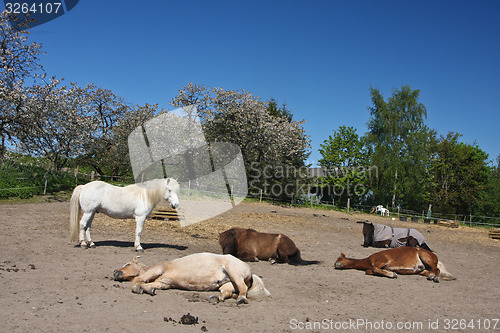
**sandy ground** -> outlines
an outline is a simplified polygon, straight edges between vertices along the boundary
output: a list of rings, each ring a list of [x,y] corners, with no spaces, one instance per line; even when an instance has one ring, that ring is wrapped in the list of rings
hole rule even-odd
[[[486,230],[463,228],[457,229],[413,223],[405,223],[371,215],[350,215],[328,211],[291,208],[259,203],[243,203],[230,211],[204,222],[182,228],[174,221],[147,221],[143,235],[144,252],[140,261],[150,264],[199,252],[221,252],[217,240],[218,233],[234,226],[252,227],[260,231],[283,233],[291,237],[301,250],[303,259],[320,260],[320,264],[309,266],[272,265],[267,262],[250,263],[253,272],[261,276],[272,297],[237,306],[234,299],[213,306],[206,299],[217,292],[198,292],[175,290],[158,291],[156,296],[132,294],[129,282],[119,283],[111,279],[112,271],[130,260],[135,254],[132,247],[135,223],[125,220],[113,220],[101,215],[97,215],[92,231],[98,248],[85,250],[72,246],[69,242],[69,202],[52,202],[40,204],[0,204],[0,300],[0,331],[5,332],[237,332],[309,332],[328,331],[367,332],[388,330],[407,332],[483,332],[500,331],[500,242],[489,239]],[[457,280],[433,283],[420,276],[401,276],[397,279],[368,276],[359,270],[340,271],[332,269],[332,264],[342,251],[349,257],[366,257],[378,249],[362,247],[361,225],[357,222],[367,220],[396,226],[412,226],[423,232],[429,245]],[[180,323],[181,316],[188,314],[198,318],[198,324],[186,325]]]

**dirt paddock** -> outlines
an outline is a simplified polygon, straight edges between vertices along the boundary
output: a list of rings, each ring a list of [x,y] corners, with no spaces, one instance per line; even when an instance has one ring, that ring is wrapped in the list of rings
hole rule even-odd
[[[175,221],[146,221],[142,240],[145,251],[139,260],[147,265],[199,252],[221,252],[217,242],[218,233],[235,226],[252,227],[260,231],[288,234],[301,250],[303,259],[320,260],[320,264],[309,266],[272,265],[267,262],[250,263],[253,272],[262,277],[271,297],[237,306],[234,299],[213,306],[206,299],[217,292],[198,292],[175,290],[158,291],[156,296],[132,294],[128,282],[120,283],[111,280],[112,272],[133,258],[133,236],[135,225],[131,220],[113,220],[98,214],[91,231],[97,248],[85,250],[69,245],[69,202],[49,202],[38,204],[0,204],[0,300],[0,332],[216,332],[227,331],[250,332],[316,332],[320,331],[355,332],[392,331],[411,332],[489,332],[500,331],[500,242],[488,238],[487,231],[467,228],[453,229],[432,225],[401,222],[373,215],[351,215],[328,211],[292,208],[256,203],[243,203],[230,211],[204,222],[182,228]],[[418,228],[425,236],[427,242],[457,280],[433,283],[420,276],[400,276],[396,279],[368,276],[360,271],[337,271],[331,265],[342,251],[349,257],[365,257],[378,250],[362,247],[361,225],[357,222],[367,220],[395,226]],[[180,318],[188,314],[195,318],[184,325]]]

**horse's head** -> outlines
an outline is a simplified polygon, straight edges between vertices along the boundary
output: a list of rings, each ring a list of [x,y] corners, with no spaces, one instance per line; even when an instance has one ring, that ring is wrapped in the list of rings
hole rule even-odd
[[[346,264],[346,260],[347,260],[344,253],[341,253],[341,254],[337,260],[335,262],[333,266],[336,268],[334,269],[341,269],[345,268]]]
[[[172,208],[174,209],[178,207],[179,205],[178,192],[179,194],[180,187],[178,183],[175,179],[167,178],[166,181],[166,189],[164,195],[164,199],[169,202]]]
[[[129,281],[133,279],[135,277],[146,271],[149,268],[144,265],[139,263],[138,262],[138,256],[134,257],[133,262],[125,264],[122,268],[118,269],[113,272],[113,277],[115,281]]]
[[[364,241],[363,246],[366,247],[373,245],[374,239],[374,232],[375,228],[373,224],[374,223],[371,223],[363,222],[363,231]]]

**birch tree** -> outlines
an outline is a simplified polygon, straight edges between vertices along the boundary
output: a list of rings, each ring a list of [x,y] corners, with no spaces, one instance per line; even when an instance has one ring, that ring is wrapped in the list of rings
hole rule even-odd
[[[417,206],[426,200],[426,167],[429,162],[429,139],[432,133],[425,124],[425,119],[427,115],[425,106],[419,102],[420,90],[413,90],[408,86],[402,86],[401,89],[396,89],[386,102],[378,89],[371,88],[372,104],[370,108],[370,118],[368,125],[367,141],[370,149],[373,153],[371,157],[371,163],[379,169],[379,177],[373,187],[376,199],[382,204],[390,204],[394,207],[399,201],[408,206]]]

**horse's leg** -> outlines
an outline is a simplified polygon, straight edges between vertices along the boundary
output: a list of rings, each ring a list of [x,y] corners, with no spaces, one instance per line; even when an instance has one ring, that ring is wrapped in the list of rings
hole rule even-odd
[[[153,266],[145,272],[136,277],[132,281],[132,292],[139,294],[145,292],[149,294],[154,295],[154,291],[155,287],[159,289],[168,289],[163,285],[161,283],[166,284],[164,280],[158,280],[161,284],[155,285],[150,282],[155,282],[165,271],[163,264],[159,264]]]
[[[134,244],[135,250],[139,252],[144,252],[144,251],[141,245],[141,237],[144,224],[146,217],[147,216],[137,216],[135,217],[136,223],[135,241]]]
[[[136,292],[133,288],[133,293],[141,293],[143,292],[148,294],[152,296],[154,296],[157,289],[162,290],[168,289],[172,287],[172,286],[168,281],[160,280],[162,279],[158,279],[154,281],[149,283],[140,283],[135,286],[135,288],[139,288],[140,292]]]
[[[428,280],[431,280],[435,282],[440,282],[440,271],[438,267],[437,268],[438,263],[438,259],[436,255],[432,252],[424,250],[419,250],[418,255],[420,259],[425,266],[426,270],[424,270],[421,274],[427,276]],[[429,273],[428,274],[424,273],[424,272],[428,271]]]
[[[384,276],[390,278],[397,278],[397,273],[394,272],[389,270],[383,269],[377,267],[373,267],[372,269],[373,275],[377,275]]]
[[[390,239],[388,240],[373,242],[372,246],[374,247],[381,248],[389,248],[390,246],[391,241]]]
[[[95,214],[95,210],[91,212],[84,212],[80,221],[79,243],[82,248],[93,247],[96,245],[92,242],[90,232],[91,225]]]
[[[258,262],[259,260],[257,257],[255,252],[251,253],[246,251],[244,252],[241,251],[237,253],[236,257],[243,261],[252,262]]]
[[[244,277],[243,273],[238,269],[234,269],[231,267],[226,267],[226,271],[233,285],[234,284],[235,285],[238,292],[237,304],[246,303],[247,301],[246,294],[248,290],[247,284]],[[251,274],[246,278],[251,279]],[[250,280],[248,282],[247,280],[248,284]]]
[[[233,284],[230,282],[223,284],[219,289],[221,293],[221,294],[219,297],[219,301],[223,301],[228,298],[231,298],[235,291]]]

